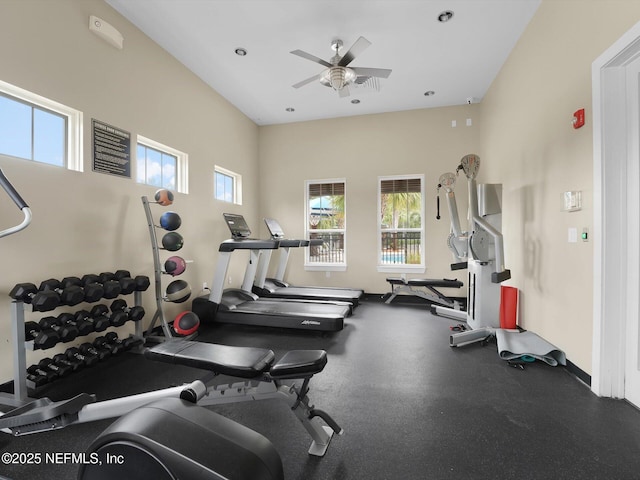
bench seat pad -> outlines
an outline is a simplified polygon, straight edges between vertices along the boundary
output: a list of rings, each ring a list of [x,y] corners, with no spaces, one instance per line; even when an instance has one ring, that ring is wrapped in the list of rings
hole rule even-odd
[[[271,367],[270,372],[271,377],[280,379],[289,378],[301,378],[310,377],[322,371],[327,363],[327,353],[323,350],[293,350],[287,352],[278,362]]]
[[[172,340],[157,345],[146,350],[144,354],[149,359],[188,366],[214,372],[220,374],[244,378],[254,378],[260,376],[270,368],[275,358],[273,350],[259,348],[230,346],[183,340]]]

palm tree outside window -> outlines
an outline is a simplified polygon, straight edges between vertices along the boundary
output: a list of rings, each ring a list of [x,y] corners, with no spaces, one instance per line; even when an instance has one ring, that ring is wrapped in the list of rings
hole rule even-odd
[[[389,270],[384,267],[424,268],[423,250],[424,238],[424,197],[423,190],[424,180],[423,175],[379,177],[379,203],[378,207],[379,215],[379,248],[378,265],[380,270]]]
[[[312,244],[306,251],[305,267],[346,267],[346,221],[345,192],[346,182],[342,179],[337,180],[306,181],[306,237],[319,244]]]

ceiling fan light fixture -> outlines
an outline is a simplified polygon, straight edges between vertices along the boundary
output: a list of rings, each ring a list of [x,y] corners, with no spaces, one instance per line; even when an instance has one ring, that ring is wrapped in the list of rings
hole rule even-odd
[[[356,75],[354,71],[346,67],[336,66],[329,68],[327,74],[329,83],[332,88],[337,91],[342,89],[348,84],[354,81],[356,77]]]
[[[329,62],[309,53],[299,50],[293,50],[290,53],[326,67],[321,73],[308,78],[291,86],[296,89],[317,81],[324,86],[330,87],[339,93],[340,98],[349,96],[350,92],[347,86],[354,84],[354,88],[358,88],[371,80],[375,81],[377,86],[378,78],[388,78],[392,70],[388,69],[354,67],[350,68],[348,67],[355,58],[371,44],[365,37],[359,37],[343,56],[340,56],[338,52],[342,43],[339,39],[332,42],[332,47],[336,53]],[[375,89],[379,92],[379,85]]]

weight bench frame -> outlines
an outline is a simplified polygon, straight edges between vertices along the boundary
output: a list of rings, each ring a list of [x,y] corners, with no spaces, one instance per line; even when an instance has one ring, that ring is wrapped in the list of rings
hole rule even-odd
[[[435,287],[446,288],[461,288],[464,284],[458,280],[442,279],[407,279],[395,277],[390,277],[385,280],[391,284],[391,292],[387,293],[388,298],[384,302],[389,304],[399,295],[403,294],[417,296],[423,298],[431,303],[437,304],[457,310],[463,310],[463,302],[454,298],[446,296]],[[427,292],[416,287],[423,287],[427,289]]]
[[[204,406],[265,399],[284,400],[313,439],[308,454],[321,457],[325,454],[334,433],[343,434],[343,429],[325,412],[311,405],[308,397],[309,381],[313,375],[323,370],[326,363],[326,353],[322,350],[296,350],[287,352],[276,363],[273,351],[265,349],[219,345],[183,340],[173,340],[155,346],[144,351],[145,357],[155,360],[209,370],[205,378],[180,386],[99,402],[93,395],[81,394],[68,400],[53,402],[47,398],[39,399],[0,416],[0,430],[16,436],[62,428],[68,425],[118,417],[153,401],[169,397],[178,397]]]

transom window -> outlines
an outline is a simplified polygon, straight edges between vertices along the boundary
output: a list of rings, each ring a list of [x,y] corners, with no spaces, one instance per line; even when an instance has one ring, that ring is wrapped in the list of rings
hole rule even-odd
[[[0,154],[51,165],[82,171],[82,113],[59,103],[7,83],[0,81]]]
[[[242,187],[241,175],[216,165],[214,168],[214,199],[236,204],[242,204]]]
[[[137,136],[136,163],[136,182],[161,188],[165,188],[183,193],[188,193],[187,188],[187,162],[188,158],[187,154],[142,136]]]
[[[407,176],[379,177],[378,204],[379,221],[378,250],[378,271],[405,271],[424,270],[423,248],[424,240],[424,196],[423,192],[424,180],[423,175]]]
[[[345,203],[346,193],[346,183],[344,179],[336,180],[314,181],[306,181],[306,199],[305,203],[306,213],[306,221],[305,234],[313,243],[306,249],[305,268],[309,270],[344,270],[346,266],[346,207]]]

